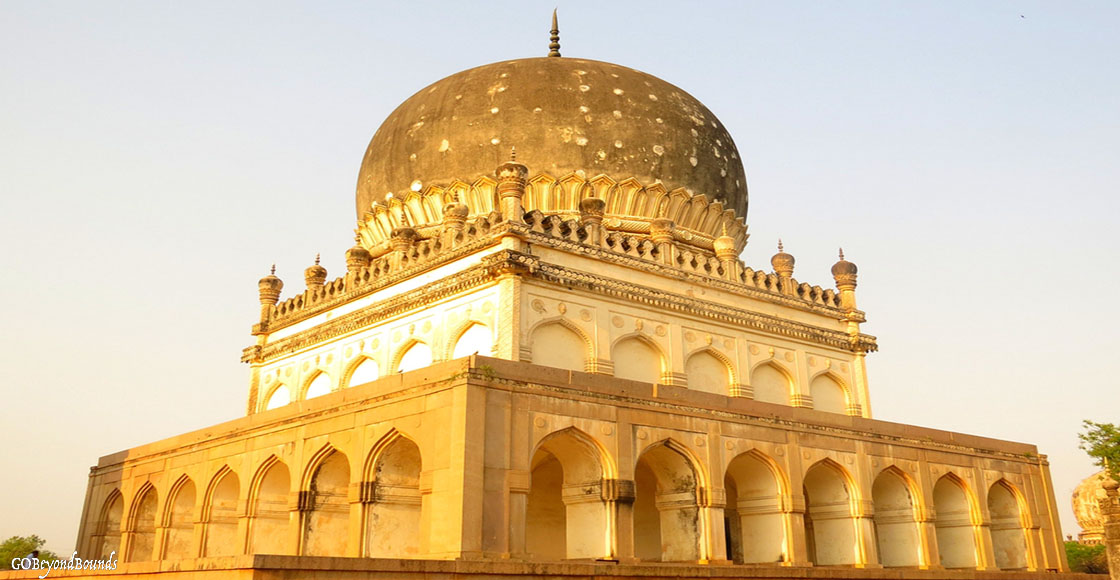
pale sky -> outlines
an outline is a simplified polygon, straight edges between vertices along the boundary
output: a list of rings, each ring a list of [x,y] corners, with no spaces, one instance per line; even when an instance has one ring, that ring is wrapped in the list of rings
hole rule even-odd
[[[546,54],[551,2],[62,2],[2,0],[0,12],[0,386],[3,390],[0,536],[40,534],[56,552],[73,551],[89,468],[100,456],[245,415],[249,368],[238,361],[258,312],[256,282],[274,261],[291,292],[302,287],[302,271],[319,251],[332,277],[344,271],[344,251],[352,244],[354,186],[364,149],[382,120],[405,98],[439,78],[479,64]],[[1076,445],[1081,419],[1120,423],[1120,392],[1115,365],[1120,325],[1120,236],[1120,66],[1120,4],[1113,2],[603,2],[559,1],[563,54],[612,62],[660,76],[702,100],[730,131],[744,160],[750,192],[748,266],[767,269],[779,235],[797,259],[795,278],[828,287],[838,245],[860,268],[859,304],[882,349],[869,357],[872,411],[880,419],[1033,443],[1049,456],[1064,534],[1076,534],[1068,497],[1078,481],[1096,470]]]

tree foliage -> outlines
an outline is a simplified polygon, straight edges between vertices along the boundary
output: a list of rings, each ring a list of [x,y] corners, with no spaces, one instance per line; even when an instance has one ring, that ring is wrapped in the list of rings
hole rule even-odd
[[[25,558],[38,549],[38,559],[43,560],[54,560],[60,558],[55,553],[42,549],[46,541],[36,535],[24,536],[12,536],[0,544],[0,569],[10,569],[12,560],[16,558]]]
[[[1095,423],[1091,421],[1085,420],[1082,425],[1087,430],[1078,436],[1081,442],[1079,447],[1094,459],[1097,465],[1107,470],[1114,480],[1120,481],[1120,428],[1113,424],[1103,423]]]
[[[1067,540],[1065,544],[1068,563],[1072,572],[1098,574],[1108,574],[1107,558],[1104,545],[1089,545]]]

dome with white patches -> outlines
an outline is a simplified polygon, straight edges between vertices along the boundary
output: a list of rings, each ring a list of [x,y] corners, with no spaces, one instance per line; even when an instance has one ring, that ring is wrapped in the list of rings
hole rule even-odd
[[[748,202],[746,178],[741,158],[729,133],[710,110],[685,91],[654,76],[614,64],[581,59],[540,57],[500,62],[462,71],[426,87],[402,103],[383,123],[368,145],[359,174],[356,199],[359,220],[390,193],[400,198],[429,184],[443,186],[455,181],[469,182],[492,175],[496,166],[509,158],[510,147],[516,147],[518,160],[529,167],[530,175],[547,174],[558,179],[573,173],[590,179],[602,174],[618,183],[631,178],[645,185],[660,183],[666,191],[682,189],[692,197],[704,196],[708,202],[733,211],[737,222],[745,219]]]

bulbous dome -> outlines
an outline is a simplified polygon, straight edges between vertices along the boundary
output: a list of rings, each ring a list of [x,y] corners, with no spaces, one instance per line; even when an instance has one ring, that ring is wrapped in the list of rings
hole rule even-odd
[[[739,219],[745,218],[748,199],[744,169],[731,136],[707,108],[688,93],[656,77],[618,65],[584,59],[539,57],[501,62],[462,71],[426,87],[402,103],[379,128],[369,144],[360,169],[356,197],[359,221],[374,201],[382,201],[389,192],[399,195],[432,184],[492,176],[495,167],[508,159],[511,146],[516,147],[518,161],[528,166],[532,174],[544,172],[556,177],[581,170],[589,177],[602,173],[618,180],[633,177],[646,184],[659,180],[670,190],[680,187],[734,210]]]

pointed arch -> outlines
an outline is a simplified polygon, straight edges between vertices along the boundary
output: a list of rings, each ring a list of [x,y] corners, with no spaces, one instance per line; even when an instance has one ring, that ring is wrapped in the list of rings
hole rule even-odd
[[[581,328],[562,316],[558,316],[542,320],[531,326],[528,332],[531,360],[534,364],[584,372],[587,367],[587,362],[595,357],[593,341]]]
[[[946,568],[976,568],[982,560],[979,541],[981,518],[978,502],[964,479],[950,471],[938,479],[933,490],[935,532],[940,556],[940,564]]]
[[[93,543],[93,551],[102,558],[107,558],[113,552],[120,553],[121,544],[124,503],[123,496],[118,488],[113,488],[104,501],[95,529],[97,534]]]
[[[551,433],[539,440],[530,455],[530,486],[526,515],[526,550],[536,558],[553,560],[609,557],[612,553],[608,529],[609,503],[604,499],[603,480],[613,478],[614,468],[606,450],[588,434],[575,427],[568,427]]]
[[[393,428],[376,443],[367,456],[363,470],[361,496],[363,504],[363,555],[367,557],[412,558],[421,556],[424,551],[422,539],[428,526],[428,518],[424,505],[426,499],[420,489],[423,461],[419,446],[413,439]]]
[[[469,356],[476,353],[485,356],[492,356],[495,342],[492,328],[483,322],[475,320],[469,320],[462,324],[451,334],[452,340],[448,341],[445,359],[449,360]]]
[[[717,349],[710,346],[706,346],[697,349],[688,354],[685,360],[685,372],[690,389],[724,395],[730,395],[730,386],[738,383],[735,367],[731,359]]]
[[[315,369],[308,379],[305,381],[300,393],[299,400],[306,400],[328,394],[332,391],[331,378],[329,374],[321,369]]]
[[[328,443],[323,446],[309,461],[301,480],[299,505],[301,518],[301,555],[314,556],[346,556],[348,547],[350,507],[348,495],[351,469],[347,455]]]
[[[859,500],[858,490],[850,473],[832,459],[824,459],[814,464],[807,470],[803,479],[803,490],[806,498],[805,529],[806,541],[811,561],[816,565],[848,565],[860,563],[857,519]]]
[[[787,507],[790,503],[788,478],[782,469],[771,457],[756,448],[735,456],[728,464],[724,476],[724,485],[727,492],[727,505],[725,509],[725,528],[728,539],[728,557],[738,563],[761,563],[789,561],[788,547],[792,537]]]
[[[250,483],[248,508],[249,526],[248,554],[291,554],[293,551],[288,538],[291,515],[289,500],[291,492],[291,475],[289,467],[275,455],[270,455],[256,471]]]
[[[813,409],[841,414],[848,414],[848,409],[855,400],[850,389],[844,380],[835,373],[829,370],[825,370],[812,376],[809,381],[809,393],[812,398]]]
[[[398,373],[407,372],[430,366],[434,361],[434,352],[430,345],[425,342],[418,339],[412,338],[407,341],[398,351],[394,356],[391,368]]]
[[[706,477],[700,463],[687,447],[670,438],[653,443],[641,451],[635,466],[635,501],[633,505],[635,554],[638,558],[648,561],[696,561],[707,557],[706,550],[707,525],[701,514],[699,501],[701,488],[706,487]]]
[[[290,388],[283,382],[277,381],[276,385],[269,391],[267,396],[262,399],[261,411],[265,411],[275,409],[289,404],[293,401]]]
[[[165,528],[161,559],[173,559],[192,558],[196,556],[198,551],[194,543],[194,527],[196,503],[196,487],[192,479],[184,474],[173,484],[163,510],[162,525]]]
[[[921,536],[918,520],[920,498],[915,483],[909,475],[894,465],[890,465],[879,472],[872,485],[872,500],[874,511],[874,526],[880,562],[884,567],[915,567],[926,563],[922,553]]]
[[[228,465],[223,465],[210,480],[203,499],[201,519],[203,527],[202,542],[202,556],[206,557],[234,555],[240,552],[237,535],[238,527],[238,506],[240,483],[238,476]]]
[[[667,367],[667,358],[661,346],[647,335],[639,331],[624,335],[616,339],[611,346],[611,360],[614,365],[614,377],[651,383],[660,383]]]
[[[154,550],[155,535],[158,513],[158,494],[154,486],[149,482],[145,482],[135,496],[128,516],[128,530],[130,534],[128,545],[128,556],[126,561],[148,561],[154,559]]]
[[[348,388],[365,384],[377,379],[381,376],[381,371],[379,363],[371,356],[364,354],[359,354],[350,364],[343,373],[343,379],[340,383]]]
[[[1001,478],[990,486],[987,495],[988,510],[991,520],[990,529],[996,566],[1003,570],[1023,570],[1031,567],[1026,541],[1025,530],[1029,525],[1026,502],[1017,488],[1005,479]]]
[[[772,359],[761,362],[752,367],[750,375],[750,385],[752,389],[754,400],[778,404],[789,405],[793,394],[794,384],[793,374],[781,364]]]

